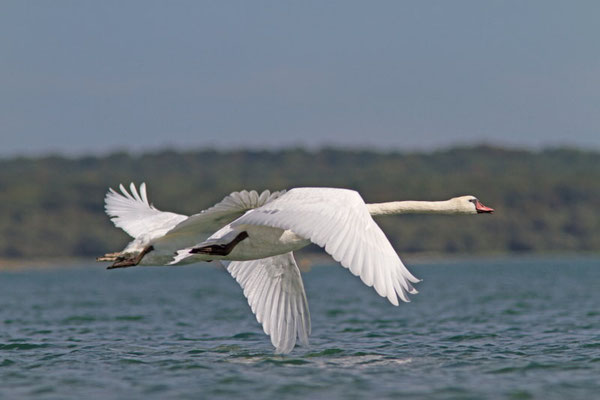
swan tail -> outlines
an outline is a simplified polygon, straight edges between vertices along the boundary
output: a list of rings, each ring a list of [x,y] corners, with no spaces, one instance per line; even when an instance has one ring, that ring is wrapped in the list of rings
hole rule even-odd
[[[194,255],[191,251],[193,249],[192,247],[184,249],[178,250],[177,251],[172,261],[167,264],[170,265],[175,265],[180,263],[184,260]]]

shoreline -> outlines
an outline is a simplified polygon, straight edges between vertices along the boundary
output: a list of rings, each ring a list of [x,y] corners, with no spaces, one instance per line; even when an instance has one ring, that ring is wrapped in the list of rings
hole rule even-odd
[[[401,259],[406,266],[436,263],[451,264],[463,261],[491,260],[511,258],[515,259],[550,258],[564,259],[569,258],[600,258],[600,252],[583,252],[579,253],[565,252],[542,252],[538,253],[491,253],[469,254],[419,253],[400,254]],[[95,258],[75,257],[53,257],[48,258],[20,259],[0,258],[0,272],[35,270],[48,270],[59,269],[80,268],[84,265],[98,264],[99,268],[110,263],[96,262]],[[327,253],[309,253],[305,254],[301,252],[296,254],[296,258],[298,266],[302,272],[307,272],[315,266],[325,266],[338,264]]]

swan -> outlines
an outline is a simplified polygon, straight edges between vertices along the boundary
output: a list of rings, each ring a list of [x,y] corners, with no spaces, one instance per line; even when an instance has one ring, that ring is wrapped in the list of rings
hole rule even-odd
[[[121,184],[119,185],[120,193],[110,187],[105,197],[105,211],[115,226],[122,229],[134,239],[120,252],[109,253],[97,258],[97,261],[110,261],[114,263],[108,269],[121,268],[138,265],[165,265],[171,261],[175,252],[179,249],[193,245],[207,238],[220,228],[238,218],[250,209],[259,207],[276,198],[284,192],[271,192],[266,190],[259,194],[255,191],[247,191],[233,192],[212,207],[190,216],[170,212],[160,211],[149,202],[145,183],[140,184],[139,193],[135,185],[131,182],[129,191]]]
[[[179,248],[169,265],[202,261],[229,260],[227,270],[240,285],[254,314],[275,347],[277,353],[290,353],[298,340],[307,346],[311,328],[308,306],[301,276],[292,253],[312,243],[322,246],[334,259],[378,293],[397,306],[400,301],[409,302],[408,294],[418,293],[412,284],[419,282],[406,268],[372,216],[410,213],[469,214],[493,213],[493,209],[483,205],[475,196],[462,196],[443,201],[402,201],[366,204],[357,191],[335,188],[295,188],[285,192],[233,192],[217,205],[191,217],[159,211],[148,202],[144,183],[140,188],[141,196],[131,184],[131,195],[121,186],[122,196],[111,189],[106,198],[106,210],[116,226],[121,228],[135,238],[121,254],[129,250],[133,255],[115,257],[116,261],[109,269],[164,261],[164,249]],[[197,240],[195,244],[179,247],[179,245]],[[157,250],[158,256],[151,255]]]

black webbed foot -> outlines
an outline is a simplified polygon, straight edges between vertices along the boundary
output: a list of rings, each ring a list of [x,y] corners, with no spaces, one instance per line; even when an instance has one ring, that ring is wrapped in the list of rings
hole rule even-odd
[[[224,245],[220,244],[211,245],[200,247],[192,248],[190,251],[191,254],[204,254],[221,256],[225,256],[229,254],[234,249],[237,244],[248,237],[247,232],[243,231],[236,236],[231,242]]]
[[[128,256],[130,257],[123,256],[119,256],[113,264],[107,267],[107,269],[111,269],[124,268],[136,266],[139,264],[145,255],[154,250],[153,246],[150,245],[144,248],[140,253],[135,256]]]

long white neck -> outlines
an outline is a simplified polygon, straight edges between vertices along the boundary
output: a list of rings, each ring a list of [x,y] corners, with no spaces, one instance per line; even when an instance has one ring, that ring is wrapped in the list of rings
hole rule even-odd
[[[444,201],[401,201],[367,204],[367,207],[371,215],[383,215],[406,214],[458,214],[463,213],[457,207],[456,203],[451,200]]]

